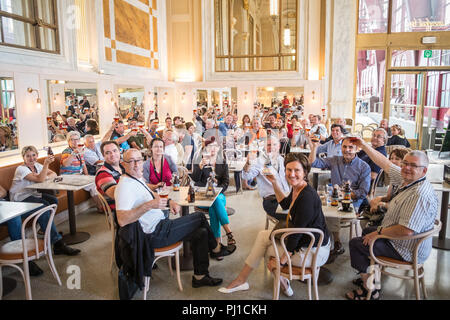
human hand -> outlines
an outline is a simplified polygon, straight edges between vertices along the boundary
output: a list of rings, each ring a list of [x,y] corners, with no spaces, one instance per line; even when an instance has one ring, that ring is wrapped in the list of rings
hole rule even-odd
[[[367,246],[369,246],[370,242],[374,240],[373,239],[377,236],[378,236],[378,234],[375,230],[374,232],[372,232],[368,234],[366,234],[363,238],[363,244]]]
[[[46,158],[45,158],[44,162],[44,166],[47,165],[48,165],[53,162],[54,162],[55,158],[54,155],[50,155]]]
[[[154,200],[149,201],[148,203],[151,203],[151,209],[165,209],[167,206],[167,198],[162,198],[157,194],[155,194],[155,196]]]
[[[176,203],[176,202],[172,200],[172,202],[171,200],[169,204],[170,212],[172,212],[174,214],[179,214],[181,210],[181,206]]]

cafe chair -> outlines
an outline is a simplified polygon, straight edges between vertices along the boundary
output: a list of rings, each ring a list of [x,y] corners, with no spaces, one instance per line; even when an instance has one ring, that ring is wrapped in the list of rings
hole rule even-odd
[[[52,255],[52,248],[50,238],[51,225],[53,221],[57,207],[58,205],[54,204],[43,208],[32,214],[23,221],[21,231],[22,239],[8,242],[0,247],[0,276],[2,266],[9,266],[18,270],[22,276],[24,280],[26,295],[26,300],[32,300],[31,286],[30,281],[29,267],[28,262],[30,261],[37,260],[45,255],[51,271],[59,286],[61,286],[61,281],[55,267]],[[36,226],[39,217],[47,211],[51,211],[50,218],[47,225],[43,239],[39,239]],[[27,238],[26,233],[26,225],[31,221],[32,227],[32,237]],[[0,298],[2,295],[2,285],[0,285]],[[21,263],[23,264],[23,269],[16,265]],[[0,281],[2,281],[1,276]]]
[[[189,171],[186,167],[182,166],[178,166],[177,168],[180,181],[180,186],[189,186],[191,181],[191,180],[189,176]]]
[[[267,230],[269,226],[270,221],[271,222],[275,224],[276,225],[279,221],[279,220],[273,217],[266,213],[266,221],[265,230]]]
[[[155,248],[154,250],[155,254],[155,258],[153,262],[153,266],[160,258],[166,257],[170,258],[168,259],[169,269],[172,276],[173,273],[171,261],[171,257],[175,256],[175,265],[178,285],[180,291],[183,291],[180,275],[180,270],[179,255],[180,251],[183,247],[183,242],[180,241],[168,246],[161,248]],[[146,300],[147,294],[150,284],[150,277],[145,277],[145,286],[143,292],[143,300]]]
[[[365,127],[370,127],[374,129],[374,130],[380,127],[379,126],[377,123],[371,123],[369,124]]]
[[[358,133],[362,132],[362,130],[364,127],[365,126],[361,123],[356,123],[355,126],[354,130],[357,134]]]
[[[362,129],[361,134],[362,138],[367,141],[370,141],[371,138],[374,130],[372,127],[367,127],[367,126]]]
[[[298,280],[302,281],[307,280],[308,294],[309,300],[312,300],[311,289],[311,281],[313,286],[315,300],[319,300],[318,287],[317,283],[321,266],[317,266],[317,258],[319,250],[311,252],[315,239],[314,233],[319,234],[319,239],[317,244],[317,248],[320,248],[322,244],[324,236],[323,232],[319,229],[313,228],[282,228],[273,231],[270,236],[275,253],[276,264],[277,266],[274,271],[274,276],[273,299],[278,301],[280,290],[280,275],[290,280]],[[286,237],[293,234],[302,234],[310,238],[310,242],[308,246],[301,266],[292,266],[290,257],[288,254],[284,241]],[[284,252],[288,257],[288,261],[285,267],[280,266],[280,257]],[[275,236],[278,234],[282,234],[279,241],[284,251],[279,254]],[[306,268],[306,262],[311,261],[311,265]]]
[[[433,229],[416,235],[404,237],[391,237],[384,235],[377,235],[369,244],[370,257],[371,265],[370,263],[371,276],[374,280],[374,289],[380,289],[381,273],[383,273],[398,278],[406,280],[414,280],[415,295],[417,300],[421,300],[420,291],[420,286],[422,287],[423,295],[426,300],[427,296],[424,277],[425,275],[424,264],[419,264],[417,261],[418,251],[421,244],[426,240],[439,232],[442,226],[441,221],[435,220]],[[414,248],[413,257],[413,261],[411,262],[402,261],[387,257],[374,255],[373,248],[375,241],[383,238],[385,239],[406,241],[411,240],[418,240]],[[384,270],[390,268],[408,272],[406,275],[402,275]],[[368,290],[368,299],[370,298],[372,290]]]
[[[287,154],[286,153],[289,143],[289,138],[285,137],[281,138],[280,139],[280,144],[282,147],[282,149],[280,153],[283,157]]]
[[[110,269],[112,273],[113,270],[114,261],[115,255],[115,242],[116,234],[118,227],[115,221],[114,214],[111,209],[105,198],[99,193],[98,192],[98,196],[100,200],[103,210],[106,214],[106,220],[109,230],[110,228],[112,242],[111,251],[111,265]]]

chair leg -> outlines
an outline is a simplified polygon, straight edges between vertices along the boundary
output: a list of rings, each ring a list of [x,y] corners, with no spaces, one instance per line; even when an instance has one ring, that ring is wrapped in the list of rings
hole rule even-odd
[[[111,255],[111,272],[113,272],[113,268],[115,257],[115,231],[113,226],[112,229],[112,238]]]
[[[273,294],[273,300],[279,300],[280,282],[280,276],[274,274]]]
[[[49,250],[46,255],[47,262],[49,265],[51,271],[54,277],[57,281],[58,285],[61,286],[62,284],[59,276],[55,266],[54,263],[52,256],[51,250]]]
[[[23,269],[24,271],[22,275],[24,279],[25,288],[26,294],[26,299],[28,300],[32,300],[31,288],[29,270],[28,261],[23,260]]]
[[[417,267],[415,267],[413,273],[414,271],[414,285],[416,297],[416,300],[420,300],[421,299],[420,295],[419,280]]]
[[[308,292],[308,296],[309,300],[312,300],[312,296],[311,283],[311,278],[308,278],[307,280]]]
[[[144,284],[145,284],[143,292],[143,300],[146,300],[148,289],[149,291],[149,285],[150,277],[144,277]]]
[[[266,221],[265,230],[267,230],[269,225],[269,220],[267,216],[266,217]]]
[[[423,293],[424,299],[427,299],[428,298],[425,282],[425,277],[424,270],[423,266],[420,270],[420,274],[422,274],[422,278],[421,276],[420,281],[422,287],[422,291]]]
[[[180,268],[179,255],[179,251],[176,251],[175,256],[175,260],[176,270],[177,280],[180,291],[183,291],[183,289],[180,276]]]
[[[171,261],[172,257],[171,255],[169,256],[168,257],[168,262],[169,270],[172,277],[173,275],[173,270]]]

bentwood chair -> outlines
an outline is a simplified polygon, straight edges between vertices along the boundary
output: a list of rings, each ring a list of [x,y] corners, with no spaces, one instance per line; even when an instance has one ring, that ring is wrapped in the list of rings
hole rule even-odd
[[[171,257],[175,255],[175,265],[178,285],[181,292],[183,289],[180,276],[180,272],[179,253],[183,246],[183,242],[180,241],[168,246],[161,248],[154,249],[155,253],[155,258],[153,262],[153,266],[160,258],[166,257],[170,258],[168,259],[169,269],[172,276],[173,274],[172,266],[171,261]],[[146,300],[147,295],[150,285],[150,277],[145,277],[145,287],[143,291],[143,300]]]
[[[115,221],[114,214],[106,200],[99,192],[98,195],[103,209],[106,214],[106,221],[111,233],[112,244],[111,249],[111,265],[110,269],[112,273],[113,270],[115,254],[115,242],[116,234],[118,227]]]
[[[361,133],[363,128],[364,128],[364,125],[360,123],[356,123],[355,126],[354,131],[357,133]]]
[[[54,263],[52,255],[52,248],[50,238],[51,227],[56,211],[57,205],[54,204],[43,208],[32,214],[23,221],[21,231],[21,239],[8,242],[0,247],[0,299],[2,295],[2,287],[1,268],[4,266],[9,266],[18,270],[23,277],[25,286],[27,300],[32,300],[31,286],[28,261],[37,260],[45,255],[51,271],[59,286],[61,286],[61,282]],[[44,239],[38,239],[37,235],[38,235],[36,226],[39,218],[48,211],[51,211],[50,216],[44,235]],[[26,237],[26,225],[31,221],[32,227],[32,236],[29,238]],[[15,264],[23,263],[23,270]]]
[[[274,270],[274,283],[273,300],[279,300],[280,284],[280,275],[290,280],[297,279],[301,281],[307,280],[308,292],[309,300],[312,300],[311,289],[311,280],[313,284],[314,294],[315,300],[319,300],[318,287],[317,283],[320,270],[320,266],[317,266],[317,257],[324,238],[324,234],[320,229],[312,228],[286,228],[274,230],[271,234],[271,239],[275,254],[276,264],[277,266]],[[291,260],[286,248],[284,240],[288,236],[294,234],[302,234],[310,238],[310,242],[306,250],[301,266],[292,266]],[[282,267],[280,265],[280,257],[284,252],[288,257],[288,261],[286,266]],[[283,252],[278,253],[277,241],[275,237],[277,234],[281,234],[280,242]],[[315,241],[314,233],[319,234],[319,239],[317,245],[317,250],[313,251],[311,250]],[[307,261],[311,261],[310,265],[306,266]],[[309,254],[312,257],[309,259]]]
[[[369,299],[373,289],[380,289],[381,273],[383,273],[398,278],[406,280],[414,280],[415,295],[417,300],[421,300],[420,291],[420,286],[422,287],[423,295],[426,300],[427,296],[424,275],[425,277],[424,263],[419,264],[417,260],[418,256],[418,251],[420,246],[423,242],[439,232],[442,226],[441,221],[435,219],[434,226],[431,230],[413,236],[401,237],[391,237],[384,235],[378,235],[369,243],[370,257],[371,265],[370,263],[371,276],[374,281],[374,285],[368,291],[367,299]],[[385,239],[407,241],[416,240],[414,248],[412,262],[402,261],[387,257],[374,255],[373,248],[375,241],[383,238]],[[393,269],[407,271],[407,275],[402,275],[395,273],[386,271],[385,268],[391,268]]]

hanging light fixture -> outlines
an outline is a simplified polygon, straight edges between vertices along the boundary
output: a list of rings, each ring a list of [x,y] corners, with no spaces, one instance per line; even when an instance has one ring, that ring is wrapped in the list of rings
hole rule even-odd
[[[287,4],[286,19],[286,24],[284,28],[284,37],[283,42],[284,46],[289,47],[291,44],[291,32],[288,21],[289,17],[289,0],[287,0]]]
[[[270,0],[270,15],[273,16],[277,16],[278,14],[278,0]]]

